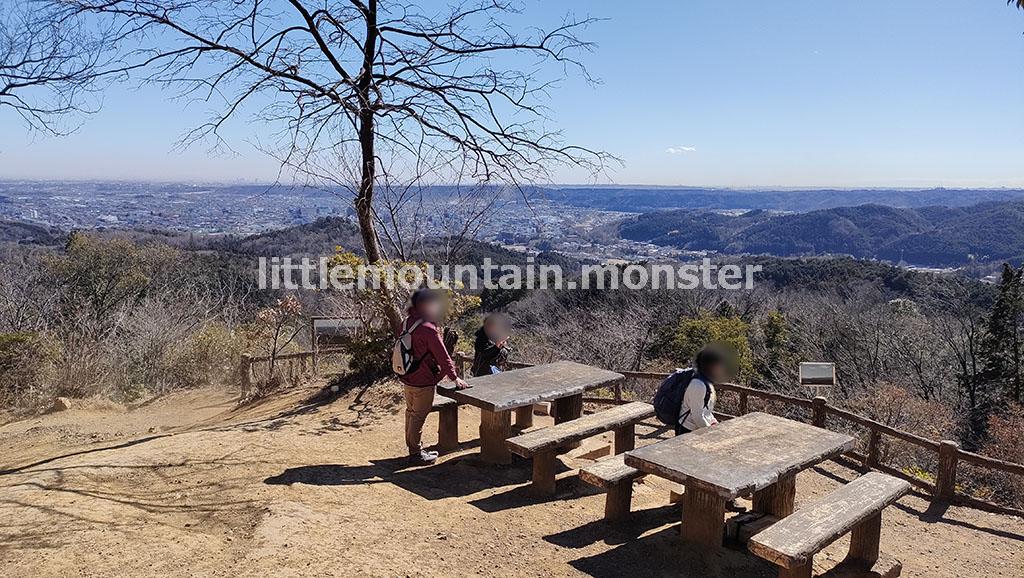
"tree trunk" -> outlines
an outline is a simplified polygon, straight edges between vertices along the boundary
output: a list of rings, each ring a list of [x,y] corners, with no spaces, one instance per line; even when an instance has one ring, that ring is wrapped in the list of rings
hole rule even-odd
[[[376,174],[374,109],[371,99],[371,91],[372,75],[376,53],[377,37],[377,0],[369,0],[365,14],[367,33],[363,49],[363,67],[357,81],[357,89],[359,96],[359,136],[361,155],[361,177],[359,189],[355,202],[355,207],[366,257],[370,265],[382,262],[383,258],[375,228],[372,206]],[[385,281],[380,287],[384,313],[395,332],[400,327],[403,320],[400,312],[394,303],[393,294]]]

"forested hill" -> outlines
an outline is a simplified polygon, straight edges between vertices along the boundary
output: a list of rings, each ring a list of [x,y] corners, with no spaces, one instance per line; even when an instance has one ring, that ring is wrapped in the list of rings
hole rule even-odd
[[[619,230],[623,238],[692,250],[707,250],[730,254],[764,254],[782,256],[845,254],[861,258],[875,258],[924,266],[959,266],[970,262],[1019,261],[1024,255],[1024,201],[989,202],[967,207],[947,207],[897,208],[877,205],[831,208],[796,214],[782,214],[754,211],[735,216],[703,211],[682,210],[664,211],[644,214],[623,223]]]
[[[66,234],[58,229],[41,225],[8,220],[0,220],[0,243],[15,243],[31,245],[57,245],[66,242]]]
[[[631,187],[558,187],[543,190],[540,194],[550,200],[580,207],[627,212],[644,212],[675,209],[742,210],[764,209],[791,212],[803,212],[812,210],[869,204],[880,204],[897,207],[921,207],[934,206],[957,207],[989,202],[1024,201],[1024,190],[1012,189],[828,189],[762,190],[725,189],[690,187],[671,188]]]

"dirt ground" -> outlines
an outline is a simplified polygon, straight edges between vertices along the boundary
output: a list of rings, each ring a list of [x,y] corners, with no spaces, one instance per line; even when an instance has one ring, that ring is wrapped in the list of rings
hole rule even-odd
[[[239,409],[229,394],[210,390],[179,394],[132,409],[102,404],[0,425],[0,576],[462,576],[776,576],[773,567],[735,548],[701,553],[683,547],[678,539],[679,509],[666,503],[672,484],[651,478],[635,487],[632,519],[616,527],[602,523],[603,496],[575,481],[573,468],[589,462],[581,455],[607,447],[609,438],[594,438],[565,459],[557,497],[540,503],[525,490],[530,474],[528,461],[495,468],[477,460],[478,412],[465,406],[460,413],[462,448],[431,467],[408,467],[402,458],[401,407],[394,387],[379,386],[324,403],[306,403],[314,389],[294,391]],[[912,494],[886,511],[882,548],[904,561],[904,576],[1024,577],[1024,521],[963,508],[933,509],[926,500]],[[797,504],[856,477],[853,471],[832,463],[799,475]],[[846,540],[839,541],[816,559],[817,570],[823,571],[843,557]],[[427,423],[427,440],[436,440],[436,414]],[[652,441],[642,429],[640,444]]]

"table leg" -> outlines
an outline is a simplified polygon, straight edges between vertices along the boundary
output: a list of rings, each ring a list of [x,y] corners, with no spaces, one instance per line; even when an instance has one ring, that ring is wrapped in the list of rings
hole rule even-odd
[[[515,413],[515,427],[522,429],[527,429],[533,426],[533,406],[532,404],[528,406],[516,408]]]
[[[555,400],[555,423],[557,424],[579,418],[582,414],[583,406],[583,394],[572,395]],[[562,447],[563,452],[580,447],[580,442],[573,442]]]
[[[503,411],[493,411],[481,409],[480,437],[481,441],[481,457],[485,462],[497,464],[507,464],[512,462],[511,454],[506,446],[505,442],[511,435],[511,412],[507,410]]]
[[[557,461],[553,450],[537,452],[533,457],[533,474],[531,490],[535,496],[545,498],[554,496],[556,491],[556,472],[555,470]]]
[[[776,483],[754,493],[752,508],[754,512],[766,513],[781,519],[792,514],[795,508],[795,486],[796,476],[793,474],[779,479]]]
[[[635,449],[635,424],[630,424],[615,430],[614,435],[614,454],[618,455]]]
[[[687,484],[683,496],[683,508],[682,539],[686,542],[701,546],[720,547],[723,542],[726,500],[718,494]]]

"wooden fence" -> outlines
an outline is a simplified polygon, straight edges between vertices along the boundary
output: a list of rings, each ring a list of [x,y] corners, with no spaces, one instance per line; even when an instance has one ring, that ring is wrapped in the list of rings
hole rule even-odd
[[[321,358],[325,356],[343,354],[347,352],[342,348],[318,348],[318,349],[279,354],[272,359],[275,365],[274,372],[284,381],[294,383],[304,375],[319,373]],[[246,399],[258,384],[271,378],[269,367],[273,356],[255,356],[243,355],[240,360],[239,375],[241,390],[241,399]],[[261,377],[261,373],[267,374]]]
[[[962,491],[957,486],[957,473],[961,462],[983,469],[1024,477],[1024,465],[994,458],[963,450],[956,441],[936,441],[900,430],[829,404],[826,397],[804,398],[761,390],[735,384],[716,384],[717,391],[735,397],[738,416],[748,413],[751,399],[773,402],[809,413],[809,422],[818,427],[826,428],[837,420],[864,430],[867,436],[867,451],[851,451],[843,455],[855,461],[863,470],[873,469],[904,479],[933,497],[934,502],[955,503],[1003,514],[1024,516],[1024,510],[997,504],[977,498]],[[882,463],[881,450],[886,437],[894,439],[936,454],[936,466],[933,481]],[[621,382],[610,388],[612,397],[585,397],[584,402],[599,404],[618,404],[630,402]],[[651,382],[651,392],[670,374],[647,372],[619,371],[629,381]],[[473,358],[458,352],[455,359],[461,375]],[[527,367],[532,364],[512,363],[511,368]]]

